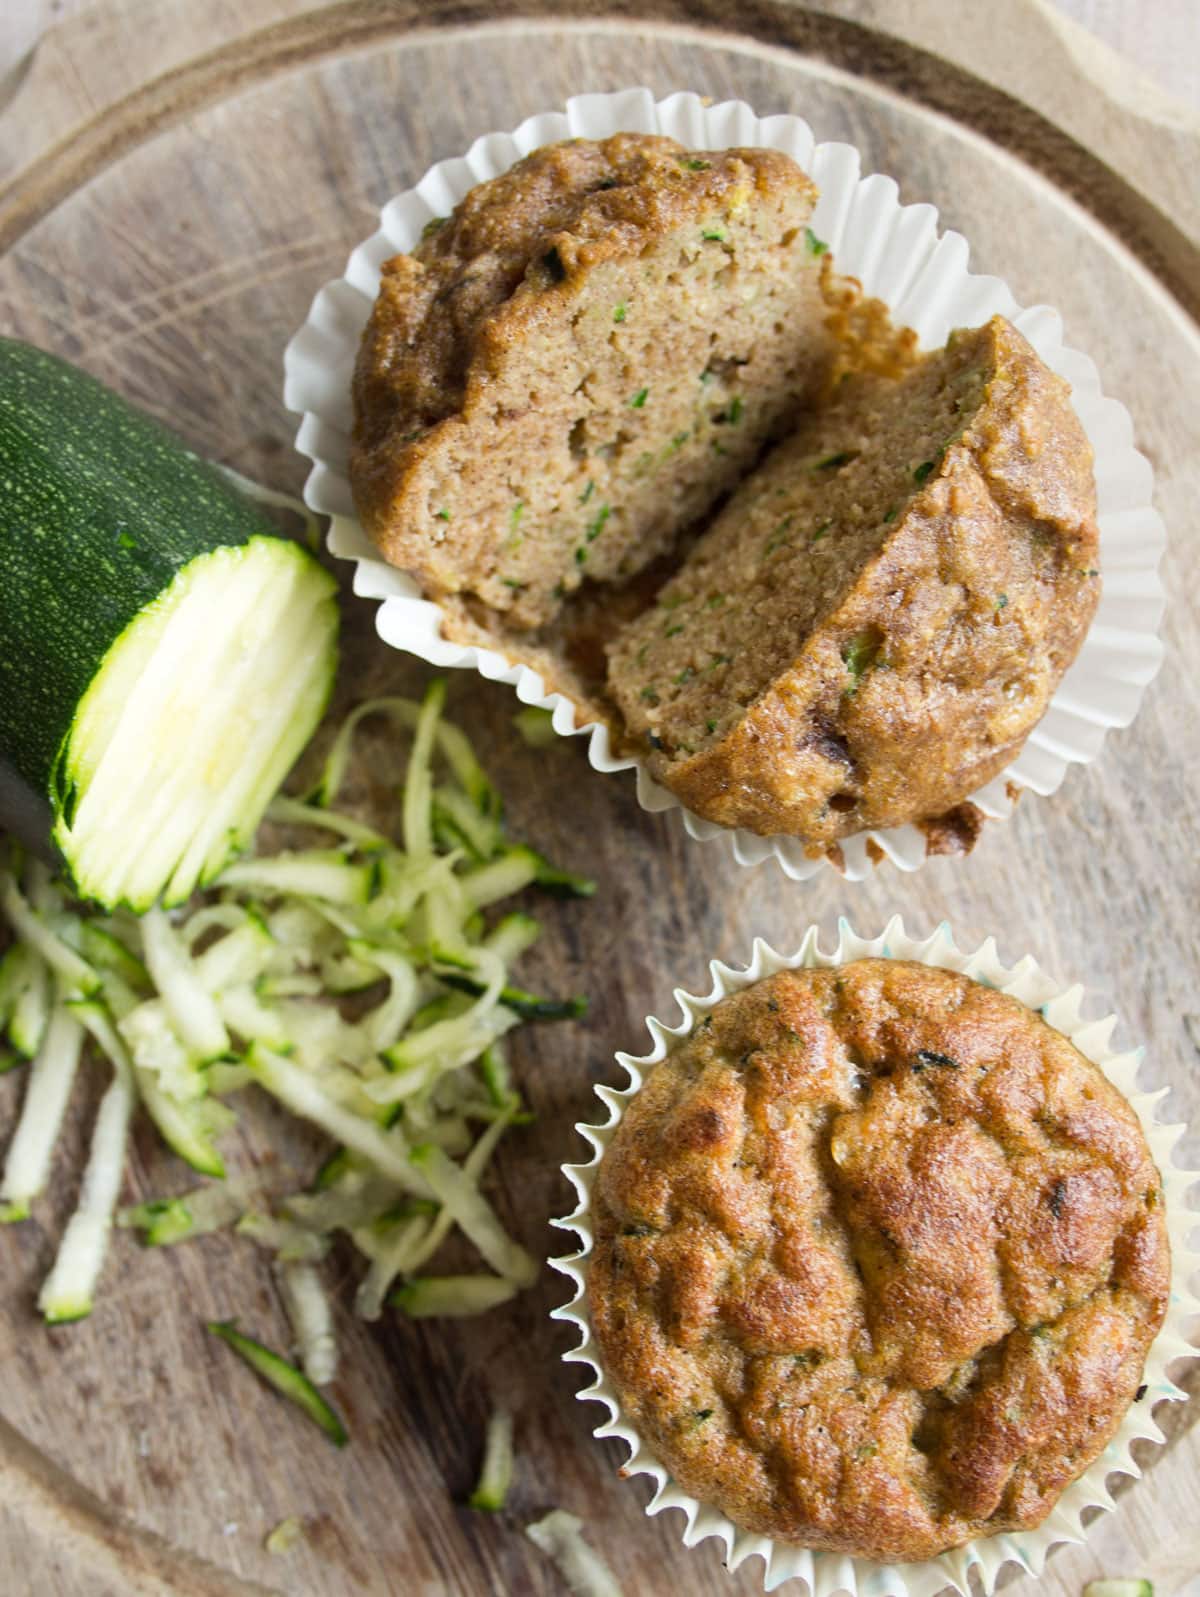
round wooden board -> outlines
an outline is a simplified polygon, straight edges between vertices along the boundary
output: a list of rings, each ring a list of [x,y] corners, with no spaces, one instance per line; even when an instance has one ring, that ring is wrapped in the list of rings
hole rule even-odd
[[[743,14],[744,37],[659,19],[463,22],[464,7],[424,7],[349,5],[189,68],[114,109],[11,186],[0,222],[0,326],[74,359],[178,428],[197,449],[277,487],[298,491],[305,474],[280,397],[282,349],[317,289],[374,227],[377,207],[431,163],[576,91],[644,83],[661,93],[682,87],[805,115],[821,139],[845,139],[970,239],[975,268],[1004,275],[1021,301],[1057,304],[1072,343],[1097,358],[1107,389],[1129,405],[1174,539],[1168,561],[1167,663],[1136,724],[1049,801],[1026,796],[1012,824],[990,828],[971,859],[939,859],[911,878],[886,867],[869,883],[792,886],[770,866],[751,873],[636,807],[631,780],[595,776],[574,743],[534,754],[512,735],[512,694],[466,675],[451,682],[451,703],[505,793],[514,830],[602,883],[595,903],[548,908],[548,934],[525,968],[529,986],[593,995],[588,1023],[522,1033],[516,1065],[538,1123],[509,1137],[497,1166],[496,1203],[527,1244],[544,1255],[562,1249],[546,1218],[568,1206],[559,1164],[582,1151],[571,1124],[591,1112],[593,1083],[615,1079],[614,1048],[641,1048],[645,1014],[671,1011],[671,988],[705,986],[708,958],[742,959],[756,934],[790,947],[814,919],[831,935],[839,914],[872,931],[897,909],[915,929],[948,920],[965,944],[994,932],[1006,957],[1032,951],[1053,970],[1085,981],[1148,1048],[1147,1079],[1173,1085],[1168,1108],[1198,1124],[1196,968],[1198,681],[1200,546],[1189,534],[1199,491],[1200,340],[1180,301],[1200,297],[1195,247],[1082,150],[992,91],[868,31],[761,3]],[[589,1436],[599,1413],[572,1400],[579,1378],[558,1359],[570,1339],[545,1316],[565,1292],[552,1272],[510,1309],[462,1324],[361,1323],[340,1312],[345,1371],[335,1390],[355,1440],[339,1455],[204,1334],[202,1319],[235,1314],[270,1343],[283,1343],[286,1325],[262,1254],[227,1236],[144,1254],[120,1236],[92,1319],[50,1332],[31,1308],[72,1192],[62,1200],[0,1236],[0,1540],[10,1555],[2,1589],[16,1594],[247,1593],[540,1594],[562,1589],[519,1527],[554,1503],[581,1513],[629,1594],[755,1592],[761,1565],[727,1577],[715,1542],[684,1552],[678,1515],[644,1519],[645,1484],[619,1481],[620,1451]],[[1058,1551],[1040,1587],[1064,1595],[1097,1571],[1158,1575],[1161,1595],[1200,1566],[1194,1519],[1200,1459],[1196,1402],[1165,1416],[1172,1439],[1083,1550]],[[516,1407],[519,1464],[510,1513],[495,1520],[463,1510],[488,1409],[499,1399]],[[342,703],[375,690],[419,691],[425,671],[374,639],[372,607],[347,595]],[[184,1189],[187,1175],[138,1136],[128,1198]],[[239,1154],[310,1169],[316,1147],[261,1116],[271,1132]],[[288,1515],[305,1518],[309,1535],[283,1560],[263,1552],[263,1535]],[[61,1169],[77,1169],[97,1082],[61,1149]],[[378,739],[372,800],[386,806],[390,750]],[[21,1086],[0,1085],[0,1127],[11,1123]],[[349,1260],[332,1265],[349,1301]]]

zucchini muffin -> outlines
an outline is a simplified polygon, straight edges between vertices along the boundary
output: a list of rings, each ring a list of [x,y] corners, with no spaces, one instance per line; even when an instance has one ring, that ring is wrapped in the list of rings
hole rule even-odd
[[[1005,319],[997,317],[983,327],[954,334],[944,350],[916,360],[901,378],[852,373],[744,483],[652,605],[610,644],[608,681],[629,737],[656,776],[700,816],[767,835],[786,832],[823,848],[864,829],[935,820],[962,802],[1014,759],[1081,646],[1099,600],[1098,533],[1091,449],[1062,382]]]
[[[823,247],[807,227],[817,190],[789,156],[767,149],[692,151],[663,137],[623,133],[598,142],[572,141],[539,149],[497,178],[477,186],[413,251],[385,263],[379,295],[362,341],[355,374],[351,484],[363,525],[389,561],[414,573],[429,598],[459,595],[485,603],[496,622],[527,629],[547,621],[586,577],[601,583],[626,580],[672,547],[678,534],[732,488],[823,385],[833,356],[821,287]]]
[[[1064,1490],[1102,1451],[1137,1392],[1147,1351],[1165,1316],[1171,1266],[1159,1178],[1134,1111],[1094,1065],[1021,1003],[955,973],[873,958],[833,969],[783,972],[723,1001],[647,1076],[602,1157],[591,1202],[595,1244],[586,1285],[597,1348],[627,1416],[683,1489],[748,1529],[777,1539],[886,1561],[924,1560],[980,1536],[1038,1526]]]

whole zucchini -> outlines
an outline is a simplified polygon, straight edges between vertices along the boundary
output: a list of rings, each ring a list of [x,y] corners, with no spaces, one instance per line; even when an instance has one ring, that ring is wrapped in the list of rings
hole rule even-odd
[[[79,894],[107,906],[180,902],[249,841],[266,805],[317,725],[337,667],[335,582],[301,546],[282,538],[260,509],[153,420],[71,365],[24,343],[0,337],[0,819],[27,836],[40,814]]]

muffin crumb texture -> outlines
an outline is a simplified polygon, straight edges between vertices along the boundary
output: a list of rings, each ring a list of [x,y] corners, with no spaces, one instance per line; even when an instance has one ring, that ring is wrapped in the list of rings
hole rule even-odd
[[[979,1536],[1035,1527],[1109,1441],[1138,1388],[1147,1351],[1165,1316],[1171,1267],[1160,1181],[1133,1108],[1071,1043],[1017,1001],[957,974],[898,961],[864,960],[836,969],[783,972],[723,1001],[645,1080],[603,1156],[592,1200],[595,1243],[587,1289],[598,1350],[630,1421],[685,1490],[746,1528],[781,1540],[888,1561],[924,1560]]]

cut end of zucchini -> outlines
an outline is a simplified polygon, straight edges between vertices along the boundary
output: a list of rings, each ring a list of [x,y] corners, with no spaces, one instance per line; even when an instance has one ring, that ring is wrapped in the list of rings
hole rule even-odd
[[[162,598],[139,614],[113,644],[83,700],[55,764],[54,837],[81,895],[108,907],[124,904],[142,912],[160,898],[168,905],[182,902],[250,841],[264,810],[316,726],[328,698],[336,665],[337,616],[334,581],[300,546],[276,539],[254,536],[245,545],[206,552],[182,567]]]
[[[67,1300],[51,1303],[45,1303],[41,1306],[44,1322],[49,1325],[59,1325],[75,1323],[90,1316],[94,1305],[90,1299],[84,1300]]]

